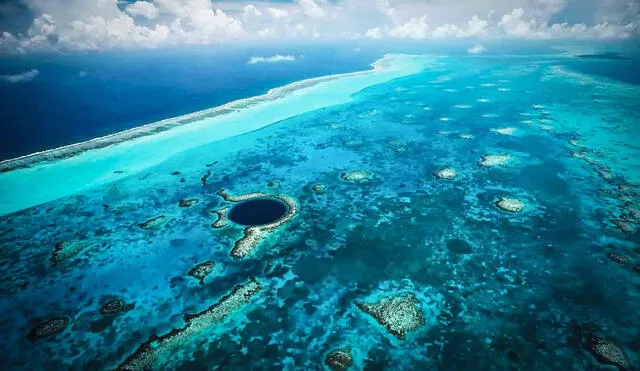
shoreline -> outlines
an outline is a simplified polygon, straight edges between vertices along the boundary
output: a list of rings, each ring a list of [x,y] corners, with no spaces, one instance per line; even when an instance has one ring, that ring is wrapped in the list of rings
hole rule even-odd
[[[16,170],[27,168],[41,164],[74,157],[88,151],[99,149],[119,144],[140,138],[155,135],[177,127],[187,125],[200,120],[222,116],[268,101],[274,101],[283,97],[289,93],[340,78],[370,74],[383,71],[389,68],[388,61],[398,55],[387,54],[370,64],[371,69],[345,73],[322,76],[301,80],[282,86],[270,89],[264,94],[240,99],[217,106],[178,116],[168,118],[84,141],[44,150],[21,156],[0,161],[0,173],[6,173]]]

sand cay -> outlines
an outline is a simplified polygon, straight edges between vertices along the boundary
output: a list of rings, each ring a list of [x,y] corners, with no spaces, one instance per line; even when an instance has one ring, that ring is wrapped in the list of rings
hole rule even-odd
[[[79,143],[0,162],[0,215],[8,214],[99,186],[131,175],[159,164],[175,155],[205,144],[254,131],[282,120],[325,107],[349,102],[354,94],[366,88],[400,77],[419,72],[433,60],[422,56],[404,55],[387,55],[374,63],[370,70],[303,80],[283,87],[273,89],[263,95],[236,101],[218,107],[164,120],[110,135]]]

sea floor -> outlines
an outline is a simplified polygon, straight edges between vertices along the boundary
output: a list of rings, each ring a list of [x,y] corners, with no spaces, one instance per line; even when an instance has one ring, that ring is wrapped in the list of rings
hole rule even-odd
[[[93,189],[0,217],[1,361],[5,369],[209,369],[246,370],[346,368],[370,370],[437,369],[587,370],[603,368],[593,349],[593,335],[611,341],[629,365],[640,365],[639,313],[640,309],[640,124],[640,87],[570,72],[563,57],[442,58],[420,73],[372,86],[356,94],[351,102],[308,112],[253,132],[207,144],[176,155],[158,165]],[[254,230],[225,219],[225,209],[243,201],[242,196],[290,201],[286,221]]]

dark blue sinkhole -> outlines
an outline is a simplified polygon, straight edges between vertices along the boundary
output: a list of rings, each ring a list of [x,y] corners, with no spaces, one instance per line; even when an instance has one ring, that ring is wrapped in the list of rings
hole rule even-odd
[[[232,207],[228,215],[228,219],[238,224],[248,226],[256,226],[269,224],[278,220],[288,213],[289,209],[287,205],[279,200],[266,198],[257,198],[248,201],[242,202]]]

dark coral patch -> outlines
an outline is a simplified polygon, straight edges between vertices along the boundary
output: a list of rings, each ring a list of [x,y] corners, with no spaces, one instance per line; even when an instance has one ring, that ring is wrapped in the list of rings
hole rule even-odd
[[[335,371],[345,371],[350,368],[353,363],[353,358],[351,354],[351,347],[346,347],[344,348],[335,350],[328,354],[325,360],[325,364],[330,370]]]
[[[161,226],[167,222],[169,218],[167,216],[161,215],[156,217],[155,217],[148,220],[142,223],[139,223],[138,226],[142,229],[153,229],[161,227]]]
[[[198,264],[189,270],[188,275],[195,278],[199,280],[201,284],[204,283],[205,278],[212,272],[214,267],[215,267],[215,263],[211,261],[205,261],[205,262]]]
[[[463,240],[459,239],[449,239],[451,240],[447,240],[446,245],[448,250],[454,253],[459,254],[470,254],[473,252],[472,247],[469,243]]]
[[[27,336],[28,340],[35,341],[53,336],[63,331],[67,326],[69,322],[69,318],[65,316],[56,316],[38,324],[30,330]]]
[[[122,312],[125,308],[125,301],[116,298],[108,301],[102,305],[99,311],[103,316],[114,316]]]
[[[589,350],[600,363],[616,366],[621,371],[630,370],[630,365],[626,355],[622,349],[612,342],[594,335],[591,335],[587,345]]]
[[[179,207],[183,208],[187,208],[195,205],[199,203],[199,200],[197,199],[182,199],[184,200],[179,200],[178,205]]]

